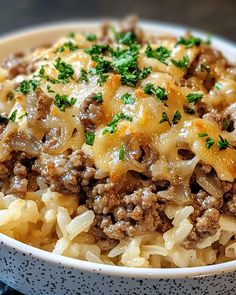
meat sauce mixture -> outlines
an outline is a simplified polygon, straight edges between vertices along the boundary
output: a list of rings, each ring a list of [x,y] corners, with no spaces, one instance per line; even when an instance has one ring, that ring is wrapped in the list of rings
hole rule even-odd
[[[108,176],[99,179],[95,178],[96,168],[92,160],[80,150],[73,151],[68,150],[59,156],[51,156],[51,162],[46,164],[40,157],[41,150],[56,144],[61,131],[58,127],[47,131],[46,135],[41,142],[33,139],[29,134],[22,132],[11,133],[5,142],[10,152],[10,157],[0,163],[0,188],[6,194],[16,194],[22,196],[28,191],[38,191],[38,177],[50,187],[51,191],[67,194],[77,194],[80,204],[84,204],[95,212],[96,217],[92,230],[97,240],[109,240],[111,244],[126,237],[133,237],[142,233],[156,231],[163,233],[172,228],[172,223],[165,214],[166,200],[159,196],[159,192],[167,190],[170,185],[168,180],[155,180],[150,170],[150,166],[156,161],[156,155],[147,143],[141,143],[134,160],[146,167],[146,173],[129,171],[114,183]],[[191,216],[191,221],[194,226],[190,234],[182,245],[187,249],[195,249],[197,244],[201,239],[215,234],[219,226],[219,217],[222,212],[236,217],[236,182],[221,181],[212,167],[201,162],[196,166],[204,174],[215,178],[220,188],[224,193],[222,197],[215,197],[203,189],[196,181],[196,176],[193,172],[190,182],[194,211]],[[202,50],[188,68],[185,77],[178,83],[194,88],[196,81],[201,80],[208,93],[215,85],[217,73],[215,69],[219,64],[226,68],[230,66],[221,54],[204,43],[198,44]],[[30,126],[40,126],[40,122],[48,115],[53,99],[45,93],[37,86],[27,110],[27,121]],[[89,95],[84,101],[78,114],[80,120],[85,130],[92,133],[96,128],[103,116],[101,104]],[[198,100],[195,105],[195,115],[200,118],[204,117],[217,123],[224,130],[232,132],[236,126],[235,115],[235,110],[226,117],[220,112],[215,109],[210,111],[206,104]],[[20,75],[28,75],[34,71],[34,66],[25,62],[23,53],[17,53],[3,62],[2,67],[8,70],[10,80]],[[134,21],[130,20],[123,27],[121,33],[128,38],[129,34],[140,43],[144,42],[142,30],[137,29]],[[184,160],[189,160],[195,155],[191,152],[182,148],[179,152],[179,156]],[[108,25],[103,26],[103,35],[100,41],[109,43]],[[9,123],[1,115],[0,132],[2,133]],[[59,158],[63,158],[63,169],[55,169],[54,164]]]

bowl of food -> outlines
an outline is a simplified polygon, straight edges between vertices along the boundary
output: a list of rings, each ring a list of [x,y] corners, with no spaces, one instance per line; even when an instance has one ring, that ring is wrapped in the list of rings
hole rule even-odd
[[[212,35],[210,41],[206,33],[166,24],[143,22],[138,26],[132,18],[122,22],[103,23],[99,21],[64,23],[39,27],[2,37],[0,44],[0,138],[1,142],[0,149],[0,280],[26,294],[223,294],[233,294],[235,288],[236,268],[236,129],[236,69],[233,65],[236,60],[236,46],[227,41]]]

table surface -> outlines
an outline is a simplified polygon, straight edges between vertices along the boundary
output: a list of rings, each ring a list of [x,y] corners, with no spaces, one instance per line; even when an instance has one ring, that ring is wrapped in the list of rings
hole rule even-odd
[[[236,42],[236,0],[177,0],[121,0],[117,1],[107,0],[17,0],[0,0],[1,7],[0,12],[0,34],[39,24],[64,20],[71,20],[91,18],[116,17],[121,18],[130,14],[135,14],[144,19],[167,22],[185,25],[188,27],[198,28],[211,33],[217,34]],[[0,295],[16,295],[21,293],[15,291],[0,283]]]

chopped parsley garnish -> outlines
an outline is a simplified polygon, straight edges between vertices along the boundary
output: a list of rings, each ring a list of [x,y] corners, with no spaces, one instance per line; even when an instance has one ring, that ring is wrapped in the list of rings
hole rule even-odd
[[[94,42],[92,41],[96,41],[97,37],[95,34],[91,33],[89,33],[86,37],[87,41]]]
[[[129,46],[135,43],[137,43],[137,39],[135,34],[134,33],[129,31],[130,32],[123,32],[115,33],[115,38],[116,42]]]
[[[194,46],[199,46],[201,44],[202,40],[199,38],[191,36],[187,37],[189,38],[179,37],[181,38],[177,41],[176,46],[179,45],[184,45],[188,48],[192,48]]]
[[[54,99],[54,103],[61,111],[65,111],[66,108],[71,106],[75,104],[76,100],[77,99],[72,97],[69,101],[69,99],[67,95],[62,95],[56,94],[55,98]]]
[[[73,76],[74,72],[74,71],[73,67],[69,64],[66,63],[62,61],[60,57],[58,57],[55,61],[56,63],[54,65],[56,69],[57,69],[59,73],[58,78],[61,81],[59,82],[65,83],[69,82],[69,79]]]
[[[62,52],[66,51],[65,50],[65,49],[69,49],[70,51],[74,51],[78,49],[79,47],[72,42],[70,41],[69,41],[65,43],[60,47],[55,50],[55,53]]]
[[[200,137],[204,137],[208,136],[208,134],[204,132],[200,133],[198,133],[199,138]]]
[[[208,137],[206,140],[206,145],[207,149],[210,149],[215,142],[215,141],[212,137]]]
[[[125,145],[121,144],[119,150],[119,160],[122,160],[123,162],[125,154],[124,146]]]
[[[194,92],[195,93],[191,93],[187,94],[186,99],[187,97],[187,102],[192,103],[192,102],[195,103],[200,100],[203,96],[203,95],[202,93]]]
[[[67,36],[69,38],[75,38],[75,33],[73,32],[69,32]]]
[[[0,124],[3,123],[8,123],[9,121],[9,119],[7,117],[0,115]]]
[[[87,131],[85,133],[85,140],[86,144],[92,146],[94,142],[95,136],[95,134],[93,132]]]
[[[215,83],[214,87],[219,90],[221,90],[222,86],[222,84],[217,82],[218,83]]]
[[[165,47],[161,46],[157,48],[153,49],[152,48],[150,45],[148,45],[145,51],[146,56],[150,58],[154,58],[158,60],[166,65],[168,64],[166,60],[171,55],[171,51],[169,50]]]
[[[125,120],[132,121],[132,117],[128,116],[121,112],[121,113],[116,114],[113,118],[111,122],[106,126],[109,126],[105,128],[102,133],[103,135],[109,132],[110,133],[114,133],[116,130],[118,124],[121,119]]]
[[[85,52],[90,55],[93,60],[94,60],[94,56],[95,58],[99,55],[103,53],[107,50],[108,50],[109,46],[105,44],[98,44],[100,45],[95,44],[97,45],[92,45],[90,48],[86,49],[84,49]]]
[[[173,124],[177,124],[181,119],[182,117],[181,113],[177,110],[174,115],[172,121]]]
[[[166,112],[162,112],[162,117],[160,121],[159,122],[160,124],[166,122],[168,122],[169,125],[171,126],[171,125],[170,121]]]
[[[98,80],[99,85],[101,85],[106,81],[108,77],[107,73],[111,70],[112,70],[111,63],[110,61],[104,59],[100,56],[96,55],[97,56],[93,56],[94,59],[97,63],[95,67],[90,70],[90,73],[94,74],[92,75],[97,75],[99,77]]]
[[[219,134],[220,139],[217,143],[218,148],[221,150],[223,150],[230,146],[229,142],[220,135]]]
[[[99,103],[103,102],[103,97],[101,92],[97,93],[92,96],[92,99]]]
[[[9,119],[9,121],[15,122],[16,118],[17,110],[14,110],[10,116]]]
[[[190,109],[189,107],[184,109],[185,111],[185,113],[192,114],[196,113],[195,112],[195,110],[191,108]]]
[[[26,112],[24,113],[20,116],[17,118],[20,120],[24,117],[28,115],[28,113]]]
[[[125,93],[125,94],[121,96],[121,99],[124,104],[129,104],[133,105],[135,101],[133,96],[128,93]]]
[[[49,76],[45,75],[45,70],[44,66],[41,66],[39,73],[39,77],[42,79],[44,79],[52,83],[53,84],[59,83],[61,82],[55,79],[50,78]]]
[[[81,68],[80,72],[81,76],[80,74],[80,80],[83,81],[87,82],[88,80],[87,73],[85,69],[83,68]]]
[[[156,96],[158,100],[163,101],[167,100],[168,99],[167,94],[165,88],[163,88],[159,86],[156,88],[155,89],[154,84],[150,83],[147,83],[144,88],[144,92],[147,94],[151,94]]]
[[[56,91],[52,90],[51,85],[47,85],[47,89],[48,93],[54,93]]]
[[[136,85],[137,81],[145,78],[150,74],[151,70],[151,68],[145,68],[142,70],[138,69],[137,60],[140,47],[137,45],[133,45],[128,49],[120,50],[119,47],[116,51],[112,50],[111,51],[111,55],[113,60],[112,65],[115,71],[116,70],[121,76],[121,81],[123,85],[134,86]]]
[[[32,88],[33,92],[37,87],[39,85],[39,81],[37,80],[23,80],[20,84],[19,88],[17,89],[25,95],[29,93],[31,90]]]
[[[186,56],[184,56],[181,60],[177,60],[171,59],[172,63],[177,67],[182,68],[180,69],[186,68],[187,68],[187,67],[189,63],[189,58]]]

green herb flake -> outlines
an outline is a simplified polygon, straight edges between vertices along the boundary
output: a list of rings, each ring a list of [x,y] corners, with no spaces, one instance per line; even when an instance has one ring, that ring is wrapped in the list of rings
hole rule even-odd
[[[10,116],[9,119],[9,121],[15,122],[16,118],[17,110],[14,110]]]
[[[85,134],[85,141],[87,145],[93,146],[95,137],[95,134],[92,132],[86,131]]]
[[[185,108],[185,113],[193,115],[191,114],[195,114],[195,110],[191,108]]]
[[[179,37],[181,38],[177,41],[176,46],[179,45],[183,45],[187,47],[188,48],[192,48],[194,46],[199,46],[201,44],[202,40],[199,38],[191,36],[187,37],[189,38]]]
[[[125,120],[132,121],[132,117],[128,116],[121,112],[122,113],[119,113],[115,115],[110,123],[108,123],[107,127],[103,130],[102,134],[104,135],[109,132],[110,134],[111,132],[111,134],[115,132],[118,124],[121,119]]]
[[[69,79],[72,78],[73,74],[74,74],[74,70],[72,66],[71,65],[66,63],[62,61],[60,57],[58,57],[55,61],[56,63],[54,65],[56,69],[57,69],[59,73],[58,78],[62,83],[66,83],[69,82]]]
[[[218,148],[221,150],[223,150],[230,146],[229,142],[220,135],[219,134],[220,139],[217,143]]]
[[[133,96],[131,94],[127,93],[125,93],[125,94],[121,96],[121,100],[124,104],[128,104],[133,105],[135,101]]]
[[[181,119],[182,117],[181,113],[177,110],[174,115],[172,121],[173,124],[177,124]]]
[[[212,137],[208,137],[206,140],[206,145],[207,149],[210,149],[215,142],[215,141]]]
[[[70,107],[74,105],[76,101],[76,100],[77,99],[72,97],[70,100],[67,95],[62,95],[56,94],[56,95],[54,99],[54,103],[60,110],[64,112],[67,107]]]
[[[183,69],[188,67],[189,62],[189,58],[186,56],[184,56],[181,60],[177,60],[171,59],[172,63],[177,67]]]
[[[25,95],[27,95],[31,90],[32,89],[33,91],[38,87],[39,83],[39,81],[37,80],[23,80],[20,84],[20,85],[18,89],[19,91]]]
[[[86,36],[86,40],[91,42],[96,41],[97,37],[95,34],[91,33],[90,33]]]
[[[26,112],[24,113],[20,116],[18,118],[19,120],[24,119],[22,118],[28,115],[28,113]]]
[[[166,112],[162,112],[162,117],[160,121],[159,122],[160,124],[166,122],[168,122],[169,125],[171,126],[171,125],[170,121]]]
[[[73,38],[74,40],[75,36],[75,33],[73,32],[69,32],[67,35],[68,38]]]
[[[12,100],[14,97],[14,93],[15,92],[11,91],[7,94],[7,99],[10,100]]]
[[[192,102],[195,103],[201,99],[203,98],[203,93],[193,92],[195,93],[191,93],[187,94],[186,99],[187,97],[187,102],[192,103]]]
[[[133,44],[137,43],[137,39],[136,35],[132,32],[128,31],[129,32],[123,32],[115,33],[115,38],[116,42],[129,46]]]
[[[204,137],[208,136],[208,134],[204,132],[200,133],[198,133],[199,138],[200,137]]]
[[[119,150],[119,160],[122,160],[123,162],[125,154],[124,146],[125,145],[121,144]]]
[[[104,102],[103,101],[103,96],[101,92],[97,93],[92,96],[92,99],[96,101],[98,103]]]
[[[155,89],[154,84],[150,83],[147,83],[144,88],[144,92],[147,94],[155,95],[156,96],[158,100],[163,101],[167,100],[168,99],[167,94],[165,88],[163,88],[159,86],[156,88]]]
[[[56,53],[64,52],[65,50],[66,49],[70,50],[72,52],[79,49],[79,47],[72,42],[70,41],[69,41],[65,43],[60,47],[55,50],[55,54]]]
[[[54,92],[56,91],[52,90],[51,85],[47,85],[47,89],[48,93],[56,93]]]
[[[171,53],[172,52],[165,47],[161,46],[157,48],[153,49],[152,48],[150,45],[148,45],[145,51],[145,55],[150,58],[154,58],[158,60],[166,65],[168,64],[166,60],[166,59],[170,57]]]
[[[217,90],[221,90],[222,88],[222,84],[217,82],[217,84],[216,82],[214,86]]]
[[[80,80],[83,81],[87,82],[88,80],[87,73],[85,69],[83,68],[81,68],[80,72],[81,76],[80,74]]]

